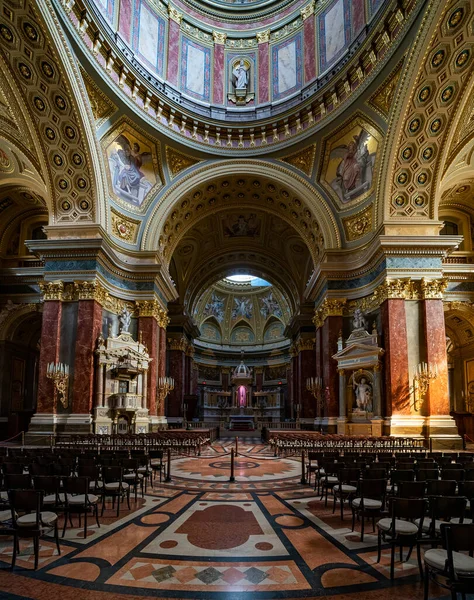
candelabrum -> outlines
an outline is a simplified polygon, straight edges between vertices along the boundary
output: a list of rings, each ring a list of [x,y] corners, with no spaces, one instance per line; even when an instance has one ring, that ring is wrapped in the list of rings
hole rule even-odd
[[[431,381],[438,377],[438,371],[436,363],[434,366],[425,362],[420,362],[416,367],[413,379],[414,393],[414,408],[416,412],[420,409],[419,405],[424,399],[431,383]]]
[[[316,412],[318,419],[322,419],[322,396],[323,382],[321,377],[311,377],[306,379],[306,388],[313,395],[316,400]]]
[[[59,400],[65,409],[68,407],[68,398],[67,389],[69,377],[69,366],[62,363],[49,363],[47,366],[47,372],[46,374],[47,378],[52,379],[54,387],[54,401]]]
[[[175,385],[174,379],[170,377],[159,377],[157,387],[158,407],[159,410],[163,404],[168,393],[174,389]]]

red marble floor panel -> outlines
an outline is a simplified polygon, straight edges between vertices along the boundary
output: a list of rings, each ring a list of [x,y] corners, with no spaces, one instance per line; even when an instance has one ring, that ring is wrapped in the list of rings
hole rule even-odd
[[[99,576],[101,572],[100,567],[92,563],[84,562],[80,562],[68,564],[53,568],[48,571],[49,574],[84,581],[95,581]]]
[[[322,584],[325,588],[338,587],[342,587],[352,585],[371,583],[376,583],[377,579],[362,571],[353,569],[336,568],[338,569],[332,569],[324,573],[321,579]]]
[[[182,510],[185,506],[191,503],[196,497],[195,495],[183,495],[173,500],[165,504],[165,505],[161,507],[161,510],[167,513],[175,514]]]
[[[76,558],[85,558],[90,557],[103,559],[113,565],[120,560],[134,548],[152,534],[154,529],[150,527],[141,527],[135,524],[130,524],[103,540],[80,553]]]
[[[211,492],[209,493],[205,493],[201,498],[201,500],[216,501],[224,501],[228,500],[239,501],[252,501],[253,499],[251,495],[246,493],[238,493],[234,492],[224,493],[215,493]]]
[[[310,569],[312,569],[330,563],[338,563],[351,565],[355,565],[354,561],[342,551],[316,531],[311,527],[305,527],[307,528],[294,530],[290,529],[284,529],[283,532],[295,549],[305,561]]]
[[[278,500],[273,496],[268,495],[266,496],[259,496],[260,500],[265,507],[268,512],[272,515],[279,514],[293,514],[293,511]]]

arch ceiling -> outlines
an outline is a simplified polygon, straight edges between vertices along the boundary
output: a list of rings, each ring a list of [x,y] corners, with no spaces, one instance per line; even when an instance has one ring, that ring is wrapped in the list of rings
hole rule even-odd
[[[328,205],[314,187],[305,180],[284,167],[261,161],[225,161],[218,164],[206,165],[168,188],[153,209],[146,225],[141,248],[152,250],[158,248],[167,264],[181,240],[193,226],[205,216],[224,211],[231,207],[235,210],[257,211],[275,215],[294,229],[303,241],[315,264],[324,247],[339,247],[340,236],[336,221]]]

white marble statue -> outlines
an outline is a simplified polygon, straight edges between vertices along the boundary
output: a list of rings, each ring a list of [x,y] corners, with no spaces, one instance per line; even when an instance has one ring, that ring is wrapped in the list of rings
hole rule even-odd
[[[246,90],[248,86],[248,69],[245,65],[243,60],[241,59],[239,63],[233,70],[233,74],[235,78],[234,83],[236,90]]]
[[[357,308],[354,312],[353,324],[354,330],[360,329],[364,329],[366,326],[366,321],[361,310],[362,309]]]
[[[353,386],[354,390],[356,399],[356,406],[358,410],[363,411],[371,411],[372,403],[372,386],[368,383],[366,377],[361,377],[361,378],[358,384],[354,378]]]
[[[118,318],[119,318],[120,326],[120,333],[129,333],[129,329],[131,322],[131,313],[128,309],[124,307],[121,312]]]

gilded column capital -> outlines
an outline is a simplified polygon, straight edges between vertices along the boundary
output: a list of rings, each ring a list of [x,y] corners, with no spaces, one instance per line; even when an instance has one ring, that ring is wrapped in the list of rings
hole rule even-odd
[[[298,353],[307,350],[313,350],[315,345],[315,338],[303,339],[300,338],[297,342],[297,347]]]
[[[161,328],[166,329],[168,324],[169,324],[170,320],[168,316],[167,311],[162,309],[159,309],[159,315],[157,319],[158,323],[158,324]]]
[[[194,358],[195,353],[195,349],[193,344],[192,343],[188,343],[185,350],[186,356],[193,358]]]
[[[98,280],[91,281],[74,281],[74,291],[76,296],[78,300],[93,300],[98,302],[102,306],[104,306],[109,297],[108,293]]]
[[[264,367],[262,366],[257,366],[253,368],[255,374],[263,374],[264,370]]]
[[[423,278],[420,283],[421,299],[443,299],[443,295],[448,285],[447,279],[430,280]]]
[[[347,299],[343,298],[326,298],[321,305],[315,312],[313,320],[314,325],[318,328],[322,326],[327,317],[332,316],[343,316],[345,307],[347,303]]]
[[[177,339],[169,338],[168,337],[168,341],[170,348],[170,350],[176,350],[184,352],[186,352],[188,344],[186,337],[182,336],[182,337]]]
[[[225,45],[227,37],[226,33],[214,30],[213,30],[212,34],[213,36],[214,44],[216,44]]]
[[[338,369],[338,373],[340,377],[345,376],[345,370],[343,369]]]
[[[57,281],[45,282],[39,282],[39,285],[42,296],[42,301],[63,301],[64,283],[58,279]]]
[[[315,2],[314,0],[309,3],[309,4],[302,8],[301,7],[300,13],[303,20],[304,21],[313,15],[315,10]]]
[[[374,299],[379,305],[388,299],[403,299],[408,300],[417,299],[417,289],[414,281],[410,279],[403,279],[393,280],[387,279],[374,291]]]
[[[256,33],[256,36],[258,44],[263,43],[268,43],[270,39],[270,29],[269,29]]]
[[[183,14],[170,4],[168,4],[168,10],[169,18],[173,21],[180,25],[182,20]]]
[[[160,324],[163,318],[163,314],[166,319],[167,319],[165,311],[161,307],[159,303],[156,299],[150,300],[136,301],[135,304],[139,317],[152,317]]]

